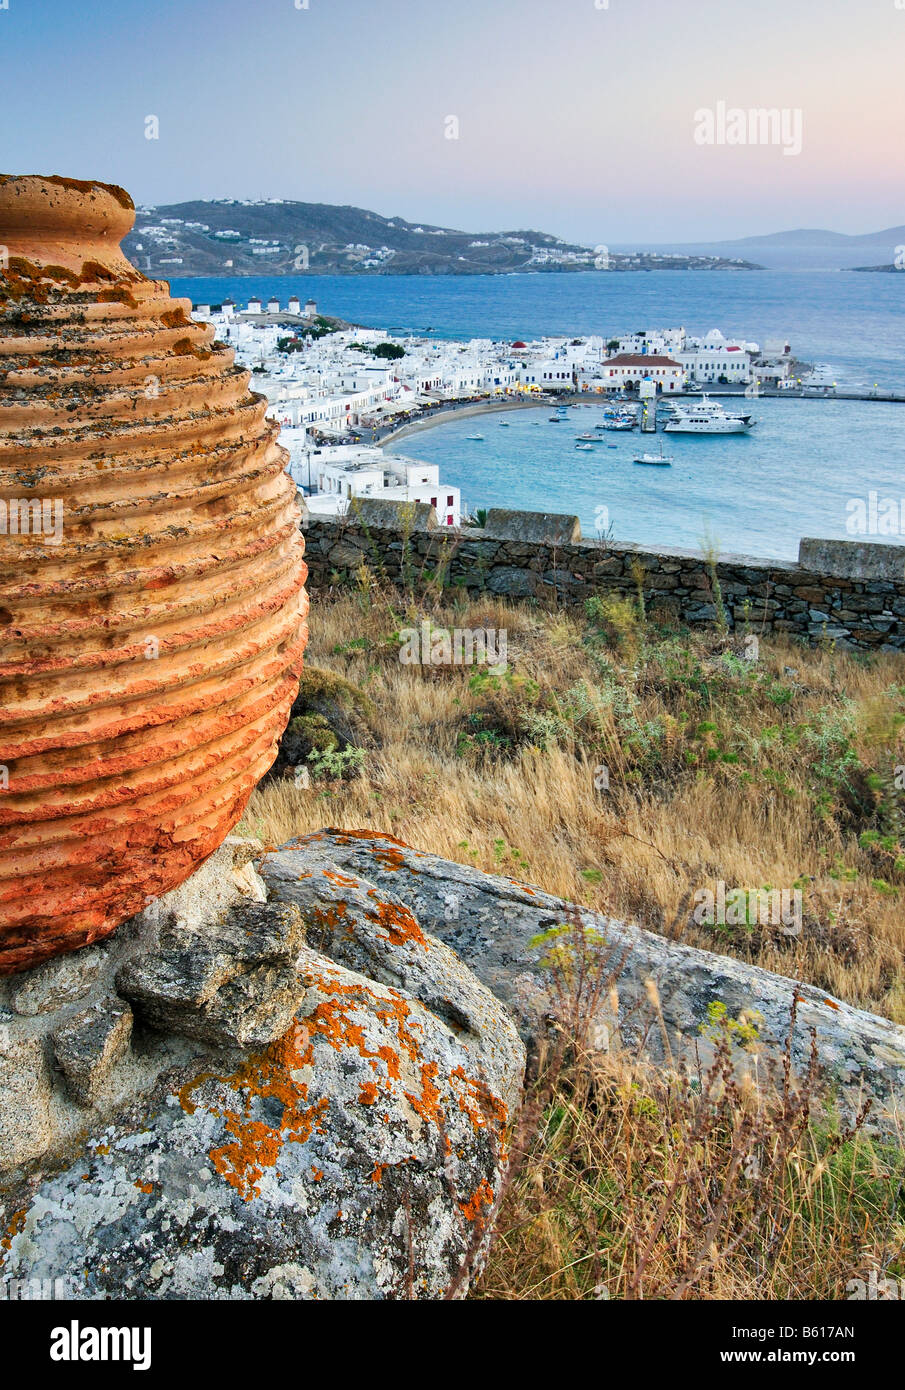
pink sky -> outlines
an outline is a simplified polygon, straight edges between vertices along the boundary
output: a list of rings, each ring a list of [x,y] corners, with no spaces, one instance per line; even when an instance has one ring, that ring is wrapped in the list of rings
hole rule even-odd
[[[905,10],[887,0],[611,0],[481,0],[309,0],[307,11],[286,0],[105,0],[88,12],[67,0],[15,0],[0,19],[6,109],[29,115],[4,124],[5,165],[11,172],[59,172],[121,181],[146,203],[222,196],[288,198],[358,204],[381,212],[468,228],[539,227],[585,242],[716,238],[808,225],[858,233],[905,222],[902,176],[905,126]],[[694,142],[694,112],[722,101],[731,107],[777,107],[802,112],[802,154],[787,158],[779,147],[701,146]],[[144,140],[144,120],[151,113],[160,119],[160,140]],[[448,115],[459,121],[459,139],[445,139]],[[32,100],[38,72],[42,101]]]

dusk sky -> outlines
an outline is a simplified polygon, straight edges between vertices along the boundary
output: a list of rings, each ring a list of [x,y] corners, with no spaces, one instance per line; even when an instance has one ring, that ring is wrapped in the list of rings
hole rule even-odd
[[[806,226],[861,233],[905,222],[901,180],[905,123],[905,0],[608,0],[436,0],[306,0],[222,0],[5,0],[0,0],[0,55],[3,77],[2,169],[10,173],[60,173],[122,183],[144,204],[217,197],[277,197],[359,205],[382,213],[474,230],[535,227],[586,243],[715,239]],[[780,146],[696,145],[695,112],[725,105],[801,110],[802,153],[789,157]],[[159,140],[144,137],[149,115],[159,119]],[[458,120],[458,139],[446,138],[449,116]]]

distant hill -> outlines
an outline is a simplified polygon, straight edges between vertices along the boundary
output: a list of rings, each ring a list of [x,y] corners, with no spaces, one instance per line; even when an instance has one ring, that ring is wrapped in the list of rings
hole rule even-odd
[[[159,277],[294,274],[428,274],[451,275],[497,274],[518,271],[557,272],[595,269],[596,251],[535,230],[472,233],[426,224],[413,224],[400,217],[389,218],[355,207],[273,200],[263,201],[217,200],[138,208],[135,228],[123,243],[127,254],[146,273]],[[610,270],[758,268],[737,257],[724,261],[709,257],[677,255],[661,256],[644,253],[610,256]]]
[[[862,268],[867,260],[875,260],[886,265],[894,260],[896,248],[905,244],[905,225],[878,231],[853,235],[845,234],[825,229],[796,229],[726,241],[703,243],[668,243],[655,249],[724,257],[752,256],[770,269],[820,270],[836,270]],[[617,250],[627,249],[620,245]]]
[[[880,231],[862,234],[845,234],[823,229],[801,229],[743,238],[731,243],[737,246],[796,246],[801,245],[826,247],[841,246],[845,248],[891,242],[896,245],[905,238],[905,225]]]

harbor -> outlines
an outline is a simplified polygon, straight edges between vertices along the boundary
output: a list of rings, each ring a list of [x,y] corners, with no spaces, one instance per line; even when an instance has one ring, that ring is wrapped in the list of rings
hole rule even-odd
[[[313,300],[290,299],[288,314],[276,297],[194,307],[194,318],[210,322],[253,374],[254,388],[266,397],[308,516],[345,516],[353,496],[426,504],[435,508],[440,524],[455,528],[488,506],[577,513],[586,532],[646,545],[718,546],[788,560],[807,533],[847,539],[857,534],[857,516],[870,514],[869,496],[896,498],[905,469],[899,411],[905,388],[848,379],[826,360],[811,364],[786,334],[760,342],[715,328],[696,336],[682,327],[524,339],[436,339],[425,334],[404,336],[324,317]]]
[[[474,429],[454,411],[416,427],[416,441],[404,431],[385,444],[385,452],[417,452],[419,459],[440,464],[442,476],[461,489],[465,511],[493,507],[577,513],[587,537],[608,533],[613,539],[652,547],[681,546],[697,550],[710,538],[721,550],[793,560],[804,535],[901,541],[905,534],[905,453],[900,406],[889,402],[840,400],[802,402],[797,398],[747,400],[758,423],[748,433],[730,436],[598,431],[607,442],[580,452],[574,439],[592,431],[604,408],[599,401],[575,401],[567,411],[568,424],[548,424],[549,407],[538,406],[495,417],[508,420],[508,428],[497,428],[492,412],[482,416],[483,443],[471,443],[464,437]],[[635,455],[658,452],[660,441],[673,462],[668,468],[634,466]]]

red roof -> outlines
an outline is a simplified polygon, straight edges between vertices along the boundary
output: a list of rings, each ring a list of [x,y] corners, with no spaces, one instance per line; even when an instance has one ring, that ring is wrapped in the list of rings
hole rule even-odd
[[[680,368],[680,364],[665,356],[634,354],[620,354],[612,358],[606,359],[606,366],[622,366],[636,368],[640,368],[656,366],[666,366]]]
[[[525,342],[517,341],[512,344],[512,347],[518,349],[522,349],[527,346]]]

